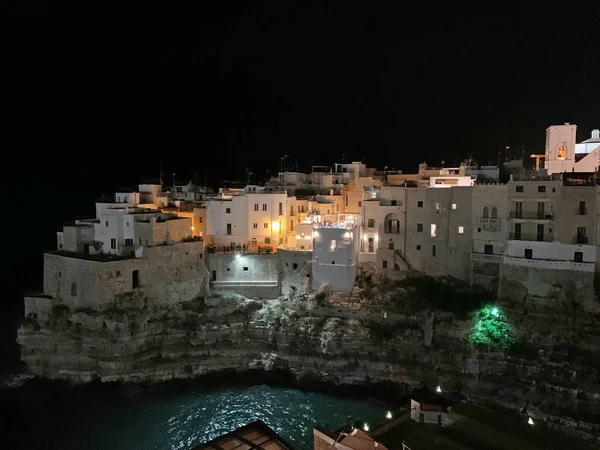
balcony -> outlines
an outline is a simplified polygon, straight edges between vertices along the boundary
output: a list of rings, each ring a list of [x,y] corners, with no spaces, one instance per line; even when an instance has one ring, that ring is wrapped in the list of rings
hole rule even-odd
[[[553,216],[552,212],[530,212],[514,211],[510,211],[510,218],[513,219],[537,220],[552,220]]]
[[[492,218],[480,217],[480,224],[482,227],[484,231],[496,231],[500,230],[501,226],[501,220],[497,218]]]
[[[503,258],[503,255],[495,254],[491,254],[472,252],[470,256],[471,261],[475,261],[493,263],[498,263],[502,262]]]
[[[553,236],[548,234],[528,233],[518,233],[511,232],[509,235],[509,240],[535,241],[540,242],[553,242]]]
[[[577,244],[587,245],[588,243],[588,238],[587,236],[577,235],[575,238],[574,243]]]

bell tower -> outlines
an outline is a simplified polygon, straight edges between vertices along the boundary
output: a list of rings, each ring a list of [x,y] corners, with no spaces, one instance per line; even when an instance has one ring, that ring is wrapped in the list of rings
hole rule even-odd
[[[545,159],[544,166],[548,174],[570,172],[573,170],[575,162],[576,125],[566,123],[563,125],[553,125],[546,129],[546,140]]]

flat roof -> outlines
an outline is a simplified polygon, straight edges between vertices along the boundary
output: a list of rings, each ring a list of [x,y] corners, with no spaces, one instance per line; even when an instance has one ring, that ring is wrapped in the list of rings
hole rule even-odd
[[[65,251],[66,250],[59,250],[52,252],[45,252],[48,254],[77,259],[99,262],[107,262],[118,261],[127,259],[131,259],[131,257],[125,257],[116,255],[106,254],[100,254],[88,255],[81,253]]]
[[[288,450],[294,449],[272,429],[263,422],[259,420],[243,426],[203,444],[196,446],[191,450]]]

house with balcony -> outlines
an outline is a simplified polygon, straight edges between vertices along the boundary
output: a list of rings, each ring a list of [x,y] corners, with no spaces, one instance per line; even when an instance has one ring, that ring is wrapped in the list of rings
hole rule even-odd
[[[472,234],[473,244],[470,260],[471,269],[469,282],[473,286],[479,286],[491,291],[497,292],[501,275],[502,262],[508,236],[509,216],[508,185],[499,184],[478,184],[473,187],[472,194]]]

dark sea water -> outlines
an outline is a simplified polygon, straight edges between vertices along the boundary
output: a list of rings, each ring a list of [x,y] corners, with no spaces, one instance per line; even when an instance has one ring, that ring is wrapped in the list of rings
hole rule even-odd
[[[331,396],[323,393],[307,392],[292,388],[261,385],[228,387],[215,389],[195,383],[167,383],[150,388],[135,387],[95,386],[80,388],[67,388],[51,386],[32,380],[19,387],[0,391],[0,448],[29,449],[101,449],[114,450],[137,449],[187,449],[260,418],[300,450],[312,449],[312,429],[315,424],[334,430],[354,421],[366,422],[372,425],[384,421],[385,413],[391,407],[377,400]]]

